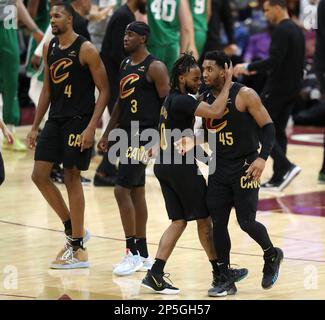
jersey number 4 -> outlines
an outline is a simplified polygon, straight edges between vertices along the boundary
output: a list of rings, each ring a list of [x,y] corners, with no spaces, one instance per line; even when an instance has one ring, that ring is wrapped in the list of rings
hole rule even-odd
[[[72,85],[70,84],[69,86],[69,84],[65,86],[64,94],[68,96],[68,98],[71,98],[72,92]]]

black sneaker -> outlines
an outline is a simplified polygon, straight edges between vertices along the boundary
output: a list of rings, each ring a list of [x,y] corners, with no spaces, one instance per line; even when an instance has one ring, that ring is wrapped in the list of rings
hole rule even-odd
[[[263,271],[262,287],[265,289],[269,289],[274,285],[278,278],[280,265],[283,259],[283,251],[279,248],[274,248],[276,251],[276,255],[270,258],[266,258],[264,259],[265,261]]]
[[[174,287],[165,281],[164,277],[165,278],[169,280],[169,274],[164,273],[160,274],[153,274],[149,269],[144,279],[142,281],[141,286],[142,286],[160,294],[173,295],[178,294],[180,290],[178,288]]]
[[[95,186],[104,187],[111,186],[115,186],[116,182],[116,177],[112,177],[106,176],[108,177],[102,176],[95,174],[93,183],[94,183]]]
[[[301,172],[301,168],[300,167],[293,164],[292,164],[288,171],[287,171],[283,177],[282,181],[279,187],[280,191],[281,191],[286,187],[287,187],[292,180]]]
[[[236,285],[235,287],[234,281],[230,275],[222,274],[217,274],[213,270],[213,275],[214,279],[212,285],[213,287],[208,290],[208,295],[211,297],[223,297],[228,295],[232,295],[236,294],[237,290]]]
[[[229,268],[228,271],[230,276],[233,280],[234,282],[238,282],[242,280],[247,277],[248,273],[248,269],[244,268],[237,269],[231,268]]]

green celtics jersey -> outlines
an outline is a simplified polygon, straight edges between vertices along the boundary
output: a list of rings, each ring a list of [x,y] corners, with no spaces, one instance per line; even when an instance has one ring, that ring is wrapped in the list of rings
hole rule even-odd
[[[190,7],[193,19],[194,29],[196,31],[207,31],[208,27],[207,26],[207,0],[190,0]]]
[[[148,10],[147,9],[148,23],[151,29],[151,33],[148,45],[149,47],[165,46],[179,41],[179,37],[180,25],[178,12],[179,10],[179,0],[148,0],[147,4]]]
[[[38,27],[44,32],[45,32],[48,26],[50,21],[49,17],[50,5],[48,1],[40,1],[39,4],[37,12],[37,14],[34,20]]]
[[[16,6],[16,0],[0,0],[0,21],[4,21],[6,17],[7,17],[13,14],[13,10],[8,6]],[[13,18],[12,16],[11,20]]]

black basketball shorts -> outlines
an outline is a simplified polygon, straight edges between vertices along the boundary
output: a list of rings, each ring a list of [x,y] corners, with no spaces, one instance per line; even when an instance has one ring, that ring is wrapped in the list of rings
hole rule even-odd
[[[82,153],[80,148],[81,142],[81,134],[89,123],[91,116],[78,116],[73,118],[55,119],[51,119],[47,120],[38,140],[35,152],[34,161],[43,161],[62,164],[64,168],[71,168],[76,167],[80,170],[88,170],[90,162],[92,149],[85,149]]]
[[[123,145],[120,151],[120,159],[118,169],[117,179],[116,184],[123,187],[128,188],[142,187],[145,186],[146,179],[145,174],[147,164],[150,158],[149,155],[149,150],[144,147],[151,141],[141,141],[140,136],[144,128],[140,128],[136,133],[132,133],[130,129],[124,129],[126,134],[125,138],[127,143],[123,144]],[[131,136],[131,135],[133,135],[133,140]]]
[[[184,220],[188,221],[206,218],[209,216],[208,209],[206,203],[206,195],[207,189],[206,182],[203,176],[199,173],[197,165],[195,164],[155,164],[154,168],[154,172],[159,181],[165,202],[165,206],[170,220]]]

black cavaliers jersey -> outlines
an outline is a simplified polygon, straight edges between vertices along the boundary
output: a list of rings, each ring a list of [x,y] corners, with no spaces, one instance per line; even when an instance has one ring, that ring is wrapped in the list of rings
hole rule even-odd
[[[154,83],[147,81],[147,72],[151,63],[156,60],[153,56],[149,55],[144,60],[144,61],[136,65],[131,65],[131,58],[128,57],[122,62],[120,70],[120,86],[119,99],[120,112],[118,124],[120,128],[130,128],[131,124],[131,121],[139,121],[139,127],[148,128],[157,128],[159,119],[159,115],[161,104],[161,100],[154,84]]]
[[[167,154],[171,154],[172,159],[174,159],[174,142],[184,136],[194,136],[193,128],[195,121],[195,112],[200,102],[192,96],[187,94],[183,94],[177,90],[173,90],[164,102],[160,112],[159,130],[160,136],[160,155],[162,159],[164,153]]]
[[[87,65],[84,66],[80,64],[79,55],[81,46],[87,39],[79,35],[71,45],[71,46],[65,49],[59,49],[59,41],[57,37],[54,37],[49,44],[47,58],[50,74],[50,104],[49,118],[65,118],[92,114],[95,106],[95,95],[94,97],[95,88],[94,81]]]
[[[256,152],[259,147],[258,130],[258,125],[251,115],[247,112],[240,112],[236,107],[235,103],[237,94],[244,85],[234,82],[230,90],[228,101],[223,117],[220,119],[204,119],[204,126],[209,139],[216,139],[216,143],[215,150],[212,150],[216,157],[231,159],[243,157],[253,152]],[[211,91],[207,91],[204,95],[203,99],[211,105],[215,99]],[[214,149],[213,144],[210,144],[210,148]]]

